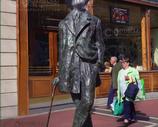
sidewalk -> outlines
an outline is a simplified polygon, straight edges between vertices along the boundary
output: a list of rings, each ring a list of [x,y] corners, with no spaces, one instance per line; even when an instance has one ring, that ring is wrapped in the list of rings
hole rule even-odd
[[[157,110],[158,102],[158,93],[151,93],[147,95],[147,100],[143,101],[137,101],[136,104],[136,108],[138,121],[137,122],[130,125],[129,127],[158,127],[158,108]],[[122,127],[123,123],[121,122],[116,122],[116,121],[118,118],[112,115],[110,110],[109,110],[105,108],[106,98],[100,98],[102,99],[97,99],[94,106],[92,115],[93,123],[94,127]],[[67,104],[69,103],[61,105],[63,104],[54,105],[52,110],[53,110],[50,121],[49,126],[50,127],[71,127],[72,125],[73,118],[74,112],[74,105],[71,103]],[[34,114],[22,117],[17,117],[16,119],[12,119],[2,120],[0,122],[1,127],[46,127],[47,118],[48,116],[48,112],[46,112],[42,113]],[[45,111],[49,109],[50,108],[44,108]]]
[[[49,110],[50,102],[51,98],[48,99],[48,97],[45,101],[44,99],[43,102],[41,102],[38,100],[36,100],[40,103],[32,103],[30,106],[30,114],[34,114],[39,113],[48,112]],[[70,106],[73,107],[73,103],[71,99],[70,95],[63,95],[61,96],[55,96],[54,98],[53,107],[56,109],[64,108],[65,106],[68,107]],[[107,101],[107,98],[97,98],[99,99],[95,99],[94,106],[101,105],[106,105]],[[147,93],[146,96],[146,100],[153,99],[158,99],[158,92],[149,92],[151,93]]]

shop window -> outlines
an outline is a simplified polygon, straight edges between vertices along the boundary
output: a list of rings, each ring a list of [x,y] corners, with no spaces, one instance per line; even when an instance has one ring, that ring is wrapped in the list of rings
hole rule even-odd
[[[108,25],[104,30],[104,39],[106,47],[105,54],[105,61],[108,61],[111,55],[112,56],[117,56],[117,57],[121,54],[125,54],[129,56],[130,57],[131,65],[137,67],[135,66],[140,66],[142,64],[141,57],[141,30],[139,25],[132,26],[122,26]]]
[[[37,75],[35,76],[39,75],[41,76],[44,75],[49,75],[51,74],[51,70],[53,69],[50,68],[49,59],[49,45],[48,32],[39,32],[41,33],[36,32],[34,35],[34,40],[33,37],[30,41],[29,48],[29,74],[32,75]]]
[[[154,70],[158,70],[158,21],[157,23],[158,19],[158,10],[151,10],[151,49],[152,63],[152,69]]]
[[[55,74],[56,58],[56,53],[55,55],[56,49],[56,35],[58,27],[58,22],[59,24],[60,20],[64,18],[68,10],[67,6],[64,4],[64,0],[28,0],[28,9],[29,9],[28,13],[29,35],[29,74],[31,76],[51,76]]]
[[[94,11],[94,15],[98,16],[101,19],[104,39],[105,45],[106,46],[104,58],[105,58],[105,62],[110,60],[110,56],[117,56],[117,57],[121,54],[125,54],[129,56],[130,57],[131,65],[135,67],[138,67],[138,69],[143,70],[142,63],[142,49],[141,30],[141,22],[143,14],[144,14],[141,7],[139,6],[134,6],[130,4],[125,4],[118,1],[117,2],[100,0],[101,1],[95,1]]]

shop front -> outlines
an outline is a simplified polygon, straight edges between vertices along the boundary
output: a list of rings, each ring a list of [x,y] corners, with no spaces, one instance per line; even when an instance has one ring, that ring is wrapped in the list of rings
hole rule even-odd
[[[145,88],[147,92],[156,91],[158,90],[158,68],[157,59],[158,61],[157,48],[158,40],[156,35],[157,33],[158,22],[157,24],[158,13],[157,4],[150,2],[145,1],[139,2],[123,1],[117,2],[119,1],[109,1],[101,0],[94,2],[94,14],[102,19],[103,29],[104,41],[106,45],[105,57],[105,61],[108,61],[110,56],[119,56],[119,54],[126,54],[130,57],[131,65],[135,67],[139,70],[141,78],[145,79]],[[96,97],[105,97],[108,93],[110,81],[110,74],[103,72],[102,71],[101,75],[103,85],[96,89]]]
[[[65,4],[64,5],[64,0],[26,0],[22,1],[18,0],[17,3],[18,9],[18,15],[17,17],[18,21],[18,25],[19,34],[18,32],[19,56],[19,79],[18,83],[19,85],[18,89],[19,105],[19,115],[28,114],[29,104],[29,99],[31,98],[51,96],[51,80],[57,75],[58,69],[58,53],[57,49],[58,31],[58,23],[65,17],[69,10]],[[111,55],[117,56],[122,53],[128,54],[130,56],[131,64],[136,67],[139,71],[141,76],[145,81],[145,88],[147,92],[154,91],[158,90],[158,23],[157,24],[158,16],[158,4],[154,4],[146,2],[142,2],[142,3],[125,0],[118,1],[114,0],[94,0],[92,5],[89,6],[90,11],[101,19],[102,23],[103,34],[106,47],[104,59],[106,61],[108,61]],[[106,97],[110,86],[110,73],[104,72],[104,69],[100,74],[101,79],[102,83],[100,87],[96,88],[96,97]],[[63,94],[58,91],[57,94]]]

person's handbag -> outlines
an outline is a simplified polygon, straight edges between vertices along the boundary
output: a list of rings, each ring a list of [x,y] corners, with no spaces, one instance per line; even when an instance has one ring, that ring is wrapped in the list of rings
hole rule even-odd
[[[124,96],[130,99],[135,100],[139,90],[138,83],[136,79],[135,78],[136,82],[137,83],[131,83],[128,85],[126,90],[124,94],[126,95]]]
[[[117,116],[122,115],[123,111],[123,103],[119,101],[118,100],[117,98],[114,102],[113,113],[113,115]]]

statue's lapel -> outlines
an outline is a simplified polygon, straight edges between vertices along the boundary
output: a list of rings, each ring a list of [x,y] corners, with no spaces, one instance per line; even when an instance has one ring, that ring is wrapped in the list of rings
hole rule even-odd
[[[76,26],[76,35],[78,35],[84,28],[85,30],[86,25],[87,27],[89,23],[90,24],[91,17],[87,14],[83,14],[80,19],[77,25]]]
[[[67,26],[67,27],[72,34],[76,36],[78,36],[78,35],[85,27],[86,26],[89,24],[90,24],[91,20],[91,18],[89,14],[87,13],[83,13],[78,20],[78,22],[75,22],[73,18],[73,11],[66,17],[65,22]]]
[[[75,23],[73,18],[75,13],[75,10],[74,10],[70,12],[68,16],[67,14],[67,18],[66,16],[65,21],[67,27],[72,34],[75,35],[76,35]]]

